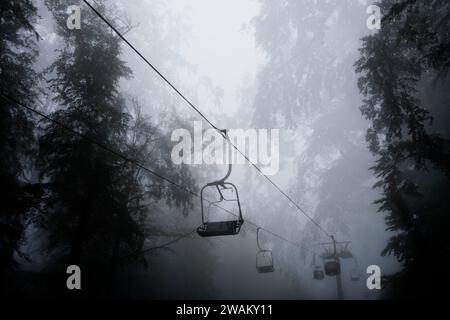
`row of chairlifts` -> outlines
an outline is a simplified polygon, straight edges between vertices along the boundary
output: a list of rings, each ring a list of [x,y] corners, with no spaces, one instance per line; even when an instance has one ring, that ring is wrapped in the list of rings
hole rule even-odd
[[[197,233],[202,237],[210,237],[223,236],[236,235],[239,233],[244,221],[241,208],[238,191],[235,185],[226,181],[230,175],[233,168],[230,160],[227,174],[222,179],[206,184],[201,190],[200,196],[201,200],[201,209],[202,225],[197,228]],[[234,202],[237,204],[238,212],[238,216],[236,220],[216,221],[209,221],[209,215],[211,207],[222,202]],[[213,192],[217,192],[219,201],[206,201],[204,197],[204,192],[211,188]],[[223,195],[226,190],[230,191],[235,196],[231,198],[227,198]],[[228,139],[226,129],[221,131],[225,138]],[[208,203],[206,215],[205,212],[205,208],[207,202]]]
[[[337,251],[336,248],[336,242],[333,237],[333,243],[321,244],[324,245],[332,245],[332,250],[325,248],[324,252],[320,256],[322,263],[323,267],[316,263],[316,255],[314,254],[312,263],[313,269],[313,278],[316,280],[323,280],[325,277],[325,275],[330,276],[337,276],[341,274],[341,268],[340,259],[351,259],[354,261],[354,265],[350,273],[350,281],[360,281],[360,276],[357,261],[353,254],[349,251],[348,246],[350,242],[341,242],[345,245],[341,250]]]
[[[197,229],[197,233],[202,237],[211,237],[237,235],[239,233],[244,221],[241,208],[238,191],[234,184],[226,181],[230,176],[232,169],[231,161],[229,161],[228,171],[222,179],[208,183],[201,190],[200,196],[201,200],[201,212],[202,224]],[[353,259],[355,263],[354,267],[350,275],[351,281],[357,281],[360,279],[356,260],[348,249],[348,243],[346,243],[345,248],[338,253],[336,250],[336,242],[333,237],[333,252],[326,250],[320,255],[323,262],[323,268],[315,262],[315,253],[313,259],[313,278],[316,280],[323,280],[326,276],[336,276],[341,274],[340,259]],[[237,219],[233,220],[217,221],[209,221],[210,211],[212,206],[216,206],[222,202],[236,202],[238,213]],[[256,257],[256,268],[259,273],[269,273],[274,272],[273,255],[271,251],[262,248],[259,241],[259,233],[262,228],[258,228],[256,234],[258,250]],[[205,190],[211,190],[218,195],[218,201],[206,201],[204,197]],[[224,197],[224,191],[229,191],[235,196],[230,198]],[[226,130],[220,130],[224,137],[228,139]],[[207,211],[205,209],[207,203]]]

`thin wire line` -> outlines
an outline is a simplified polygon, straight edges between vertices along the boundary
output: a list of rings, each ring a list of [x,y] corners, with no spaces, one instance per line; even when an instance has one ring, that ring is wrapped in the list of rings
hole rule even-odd
[[[134,164],[138,167],[167,182],[173,185],[194,196],[199,197],[197,193],[175,182],[169,178],[163,176],[155,171],[148,168],[136,160],[130,158],[112,149],[82,133],[77,131],[70,127],[57,120],[52,118],[41,112],[35,109],[31,108],[26,105],[7,95],[0,91],[0,95],[17,105],[21,106],[29,111],[34,113],[47,120],[56,124],[66,130],[85,139],[103,149],[130,163]]]
[[[0,91],[1,96],[18,106],[22,107],[31,112],[36,114],[45,119],[58,125],[67,131],[86,139],[91,143],[96,145],[105,150],[146,171],[159,178],[168,182],[186,192],[197,197],[201,197],[199,194],[189,189],[182,186],[168,178],[165,177],[146,167],[135,160],[127,157],[122,154],[111,149],[84,134],[83,134],[43,113],[26,105],[7,95]],[[294,242],[289,240],[278,234],[258,225],[251,221],[246,219],[245,222],[270,234],[293,245],[304,249],[314,253],[314,251]],[[187,234],[170,241],[169,242],[158,246],[145,249],[135,253],[135,254],[144,253],[148,251],[159,249],[165,247],[191,235],[191,234],[197,230],[195,229]],[[237,214],[227,209],[222,207],[207,199],[203,200],[237,218],[239,217]]]
[[[331,234],[330,234],[317,222],[298,205],[295,201],[278,186],[275,182],[262,172],[262,171],[257,165],[250,161],[250,159],[237,148],[232,142],[228,140],[231,146],[245,158],[249,164],[250,164],[264,177],[282,194],[301,212],[302,212],[305,217],[306,217],[315,225],[329,237],[331,237]]]
[[[109,152],[126,161],[135,165],[140,168],[165,181],[196,197],[200,198],[199,194],[183,186],[145,166],[136,160],[129,158],[122,154],[114,150],[95,140],[84,134],[79,132],[57,120],[56,120],[37,110],[29,107],[26,105],[7,95],[0,91],[0,95],[2,96],[11,102],[28,110],[29,111],[34,113],[47,120],[56,124],[66,130],[85,139],[89,142]],[[204,200],[216,207],[221,209],[229,213],[233,213],[228,210],[218,205],[207,199]]]
[[[228,139],[223,135],[223,131],[216,126],[187,98],[153,65],[142,53],[138,50],[98,11],[86,0],[82,0],[93,12],[111,28],[116,34],[155,72],[193,109],[214,129],[218,131],[225,140],[239,153],[243,156],[246,161],[250,164],[262,175],[304,215],[308,219],[317,227],[329,237],[331,236],[325,229],[308,214],[285,192],[271,179],[267,175],[263,174],[262,170],[255,164],[242,152]]]
[[[203,114],[200,110],[193,105],[188,98],[183,95],[160,71],[143,55],[115,28],[109,21],[86,0],[83,0],[84,3],[93,10],[93,12],[107,24],[131,49],[150,67],[184,100],[192,108],[212,127],[217,130],[220,131],[217,127],[212,124]]]
[[[300,244],[287,239],[284,237],[278,234],[256,224],[248,220],[245,221],[247,222],[255,228],[256,231],[259,228],[264,231],[275,237],[288,243],[292,245],[305,250],[311,253],[315,254],[314,250],[308,248]]]
[[[184,235],[182,235],[174,239],[160,245],[146,248],[141,250],[138,250],[129,254],[122,256],[117,258],[117,260],[125,260],[132,257],[152,251],[165,248],[181,240],[189,237],[194,233],[196,232],[197,228],[196,228]]]

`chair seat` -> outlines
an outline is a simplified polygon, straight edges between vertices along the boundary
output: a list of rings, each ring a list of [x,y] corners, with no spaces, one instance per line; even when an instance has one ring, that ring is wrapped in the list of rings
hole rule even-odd
[[[231,235],[236,235],[239,231],[240,225],[239,221],[225,221],[221,222],[209,222],[205,223],[197,229],[197,233],[202,237],[224,236]]]
[[[324,272],[320,270],[315,270],[313,275],[315,280],[323,280],[324,278]]]
[[[266,266],[259,266],[257,267],[257,271],[260,273],[269,273],[274,272],[274,268],[273,265],[268,265]]]

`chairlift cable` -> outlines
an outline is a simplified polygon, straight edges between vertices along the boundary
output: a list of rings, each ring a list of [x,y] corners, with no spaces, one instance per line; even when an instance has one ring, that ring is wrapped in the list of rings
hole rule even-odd
[[[285,192],[269,177],[263,173],[261,169],[248,158],[239,148],[223,135],[223,131],[213,124],[198,108],[171,83],[149,60],[123,35],[97,10],[86,0],[82,0],[93,12],[111,28],[117,36],[118,36],[162,79],[195,111],[214,129],[219,132],[224,139],[239,153],[243,156],[246,161],[251,165],[263,176],[303,214],[307,218],[328,237],[332,236],[316,221],[308,214]]]
[[[194,229],[188,233],[180,236],[174,239],[160,245],[150,247],[140,250],[138,250],[129,254],[125,255],[116,259],[120,260],[124,260],[138,255],[147,253],[148,252],[165,248],[181,240],[189,237],[196,232],[196,228]]]
[[[179,188],[185,192],[197,197],[199,197],[199,194],[191,190],[152,170],[135,160],[127,157],[120,153],[100,143],[84,134],[79,132],[57,120],[41,112],[22,103],[0,91],[0,96],[16,105],[21,107],[59,126],[70,133],[74,134],[86,139],[90,143],[96,145],[101,148],[144,170],[157,177]],[[294,242],[289,240],[278,234],[258,225],[250,220],[246,220],[246,222],[256,228],[260,228],[273,236],[278,238],[290,244],[314,253],[314,251]],[[146,249],[139,252],[145,252],[165,247],[171,244],[189,236],[194,230],[189,233],[169,242],[159,246]],[[231,211],[218,205],[212,201],[205,199],[208,202],[214,206],[238,218],[238,215]]]

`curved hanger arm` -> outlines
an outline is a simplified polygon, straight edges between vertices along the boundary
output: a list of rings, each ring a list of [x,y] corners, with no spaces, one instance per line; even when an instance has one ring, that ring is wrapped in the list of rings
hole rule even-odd
[[[229,163],[228,167],[228,171],[225,176],[221,179],[210,183],[207,185],[223,185],[230,175],[232,170],[231,153],[231,147],[228,147],[228,155],[229,153],[228,159]],[[229,139],[226,128],[225,130],[220,130],[220,133],[224,136],[225,140],[227,140]]]
[[[262,250],[259,243],[259,235],[260,227],[258,227],[256,233],[256,237],[258,249],[261,251]]]
[[[336,245],[336,241],[333,235],[330,236],[333,242],[333,251],[334,249],[333,257],[336,258],[337,258],[337,252]]]
[[[225,176],[221,179],[211,183],[208,185],[223,185],[230,175],[232,170],[232,167],[231,160],[228,167],[228,171]]]
[[[259,227],[258,226],[256,234],[257,242],[258,249],[261,251],[265,251],[261,248],[259,241],[259,232],[261,228]]]

